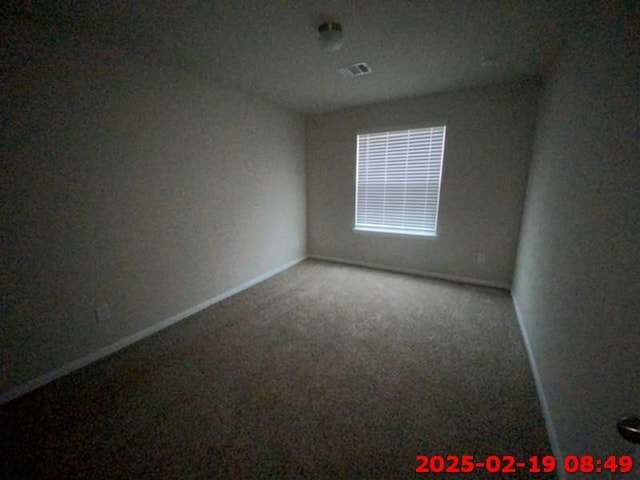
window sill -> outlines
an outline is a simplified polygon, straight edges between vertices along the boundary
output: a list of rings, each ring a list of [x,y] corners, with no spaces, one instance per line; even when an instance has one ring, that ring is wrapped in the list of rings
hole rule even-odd
[[[352,231],[357,234],[383,236],[402,237],[415,239],[420,240],[420,239],[429,240],[437,240],[438,236],[437,234],[410,233],[400,232],[394,232],[375,230],[367,230],[359,228],[353,228]]]

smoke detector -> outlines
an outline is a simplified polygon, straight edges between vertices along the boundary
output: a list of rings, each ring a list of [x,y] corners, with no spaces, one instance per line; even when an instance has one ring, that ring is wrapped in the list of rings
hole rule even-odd
[[[485,55],[480,57],[480,63],[482,67],[495,67],[498,63],[499,59],[497,55],[491,54],[489,55]]]
[[[339,50],[342,46],[344,42],[344,37],[341,24],[336,22],[326,21],[319,26],[318,31],[320,35],[320,40],[325,51],[332,52]]]
[[[372,70],[366,63],[362,62],[358,62],[353,64],[344,66],[337,68],[337,72],[344,77],[354,77],[368,74],[372,72]]]

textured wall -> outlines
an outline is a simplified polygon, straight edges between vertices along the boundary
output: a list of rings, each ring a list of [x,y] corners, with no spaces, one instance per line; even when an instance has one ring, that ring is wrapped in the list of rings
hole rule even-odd
[[[147,63],[141,58],[69,38],[63,41],[29,29],[11,35],[2,48],[10,67],[3,86],[2,171],[2,210],[3,250],[1,346],[4,373],[11,369],[0,390],[5,390],[167,318],[305,254],[305,214],[304,125],[302,117],[169,68]],[[106,302],[111,306],[111,320],[97,324],[93,308]]]
[[[307,117],[307,159],[309,252],[313,254],[471,278],[510,285],[512,277],[535,118],[538,86],[535,82],[472,90],[383,103]],[[384,235],[353,231],[355,190],[356,134],[361,129],[401,126],[413,124],[447,124],[447,133],[437,238]],[[476,263],[476,255],[481,252],[486,255],[486,264]]]
[[[634,13],[609,10],[587,21],[573,37],[558,62],[544,96],[535,144],[514,284],[514,293],[536,362],[562,453],[597,455],[631,452],[630,445],[621,439],[615,429],[616,419],[626,412],[640,412],[640,213],[640,168],[638,74],[637,26],[632,19]]]

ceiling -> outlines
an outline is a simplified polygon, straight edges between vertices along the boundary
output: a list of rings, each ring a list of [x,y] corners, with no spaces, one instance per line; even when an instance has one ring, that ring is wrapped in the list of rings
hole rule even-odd
[[[578,21],[576,3],[569,0],[277,0],[270,1],[242,0],[217,1],[213,0],[112,0],[105,2],[79,0],[31,1],[13,8],[37,23],[105,43],[122,47],[156,61],[182,68],[223,85],[272,101],[304,114],[387,100],[516,80],[543,74],[561,45],[566,32]],[[325,17],[343,24],[345,43],[341,51],[330,53],[323,51],[319,42],[317,28]],[[373,74],[352,78],[343,78],[335,72],[338,66],[365,61],[373,70]],[[479,60],[484,56],[496,57],[495,66],[483,66]]]

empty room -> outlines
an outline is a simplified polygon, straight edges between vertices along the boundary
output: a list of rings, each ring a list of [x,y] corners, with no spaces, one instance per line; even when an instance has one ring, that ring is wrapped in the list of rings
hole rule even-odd
[[[419,478],[523,479],[640,478],[640,37],[637,4],[625,1],[431,0],[226,1],[196,0],[84,2],[11,0],[2,7],[1,249],[0,304],[0,479],[198,478],[263,478],[374,479]]]

